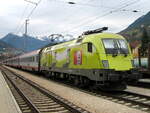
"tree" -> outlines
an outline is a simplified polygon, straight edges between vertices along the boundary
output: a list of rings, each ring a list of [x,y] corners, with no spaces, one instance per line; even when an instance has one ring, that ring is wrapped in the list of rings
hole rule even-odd
[[[143,30],[141,40],[141,54],[142,56],[146,56],[148,53],[148,46],[150,41],[149,38],[147,31],[145,27],[143,27]]]

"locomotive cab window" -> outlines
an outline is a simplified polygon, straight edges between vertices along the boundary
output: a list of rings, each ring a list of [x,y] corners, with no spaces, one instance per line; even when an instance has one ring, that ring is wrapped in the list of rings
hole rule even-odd
[[[129,53],[128,46],[125,40],[123,39],[113,39],[107,38],[109,39],[103,39],[104,49],[105,47],[106,54],[115,54],[113,53],[118,54],[128,54]]]
[[[87,43],[87,48],[88,52],[92,53],[92,43]]]
[[[36,62],[40,61],[39,60],[39,56],[37,54],[36,58]]]

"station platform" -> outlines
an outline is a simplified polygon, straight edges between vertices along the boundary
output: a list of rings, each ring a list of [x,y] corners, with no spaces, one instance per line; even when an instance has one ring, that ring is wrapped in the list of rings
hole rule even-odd
[[[0,113],[22,113],[13,95],[3,76],[0,70]]]

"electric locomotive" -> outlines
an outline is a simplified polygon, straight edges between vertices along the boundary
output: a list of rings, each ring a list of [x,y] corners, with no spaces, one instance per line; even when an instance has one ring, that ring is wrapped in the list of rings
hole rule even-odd
[[[104,27],[99,29],[85,32],[80,36],[76,39],[66,42],[47,47],[44,48],[40,50],[39,55],[39,71],[43,72],[47,75],[51,77],[62,78],[67,79],[74,82],[75,85],[87,86],[91,86],[95,88],[99,88],[109,90],[122,90],[126,89],[126,82],[129,80],[138,80],[139,76],[139,75],[135,70],[134,72],[133,63],[133,59],[129,45],[123,36],[119,35],[120,34],[106,33],[101,32],[105,30],[108,28]]]

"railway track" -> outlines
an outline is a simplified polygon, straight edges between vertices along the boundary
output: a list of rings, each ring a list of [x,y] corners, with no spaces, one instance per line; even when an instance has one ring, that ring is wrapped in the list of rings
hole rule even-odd
[[[113,101],[113,102],[127,106],[133,108],[143,111],[150,113],[150,97],[148,96],[142,95],[135,93],[126,91],[112,92],[107,92],[97,91],[93,91],[78,89],[82,91],[98,97],[103,98],[107,100]]]
[[[62,98],[49,91],[27,79],[4,68],[3,69],[1,68],[2,69],[2,73],[12,92],[19,106],[23,113],[89,113],[89,112],[77,106]]]
[[[150,96],[142,95],[135,93],[127,91],[110,92],[99,91],[95,90],[91,90],[87,88],[77,88],[79,87],[72,85],[74,84],[70,84],[68,81],[67,83],[64,81],[54,80],[54,81],[59,83],[60,85],[60,82],[64,85],[68,87],[74,88],[78,90],[92,95],[95,96],[106,99],[107,100],[113,101],[113,102],[117,103],[133,108],[143,111],[150,113]]]
[[[129,85],[138,87],[150,89],[150,83],[148,82],[140,81],[135,84],[129,84]]]
[[[100,93],[102,92],[98,93],[101,95],[99,96],[102,96],[107,99],[118,103],[121,104],[123,104],[130,107],[138,109],[143,111],[150,112],[150,98],[149,96],[141,95],[136,93],[125,91],[121,91],[116,93],[110,93],[112,94],[108,93]]]
[[[138,94],[131,92],[124,91],[116,92],[105,92],[101,91],[91,90],[87,88],[79,88],[76,86],[75,86],[69,82],[64,81],[62,80],[58,80],[52,79],[52,81],[58,82],[58,83],[68,87],[70,87],[78,90],[92,95],[102,98],[112,101],[116,103],[122,104],[132,108],[138,109],[142,111],[144,111],[150,113],[150,97],[148,96]]]

